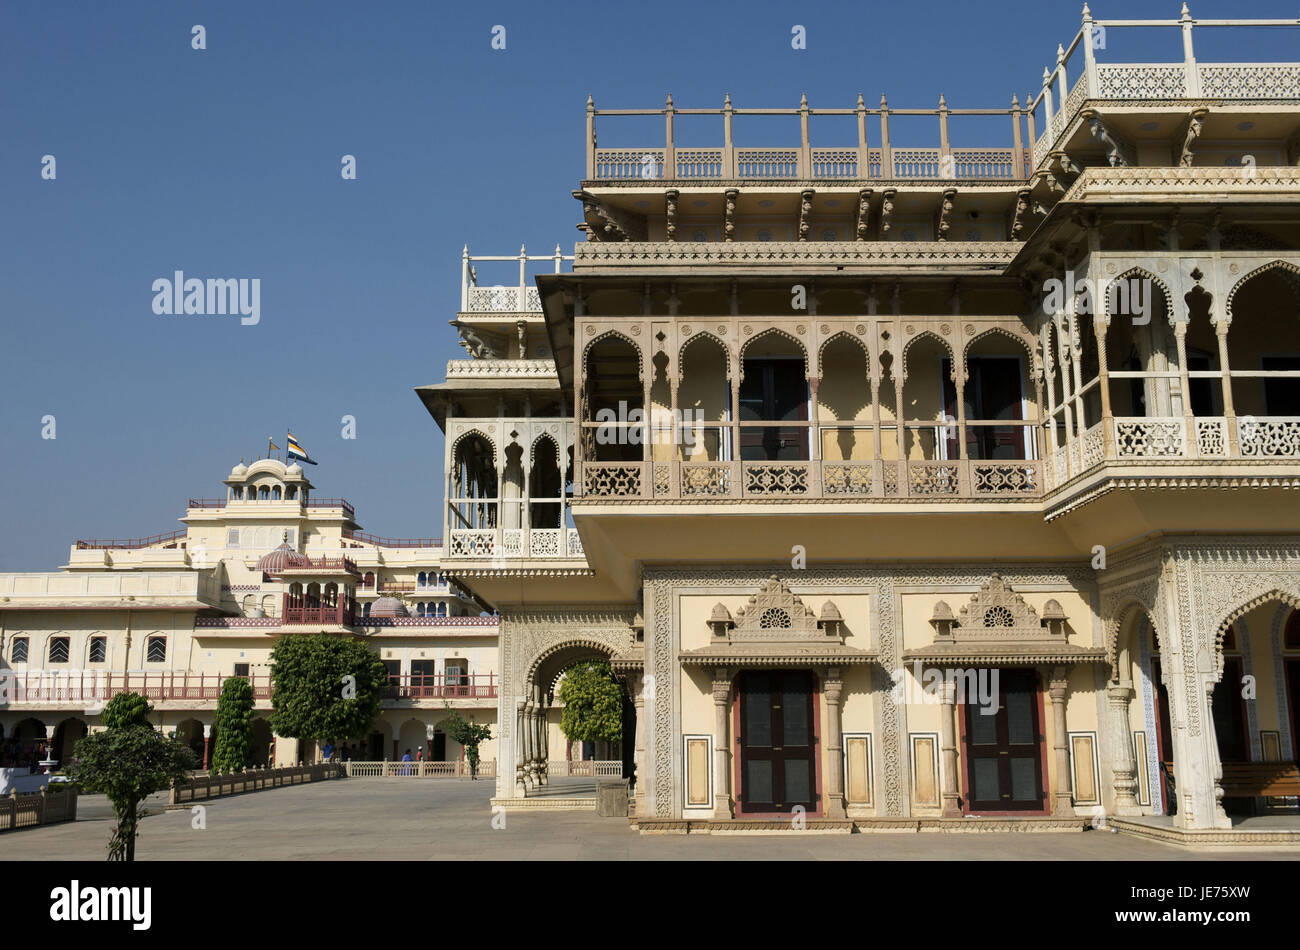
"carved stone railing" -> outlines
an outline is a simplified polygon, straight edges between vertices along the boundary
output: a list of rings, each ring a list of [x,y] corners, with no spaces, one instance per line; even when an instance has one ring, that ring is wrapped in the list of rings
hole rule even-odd
[[[1102,203],[1140,201],[1159,196],[1166,201],[1172,191],[1181,199],[1200,198],[1206,201],[1222,201],[1225,192],[1268,195],[1270,199],[1282,201],[1300,199],[1300,167],[1264,167],[1244,168],[1240,166],[1212,167],[1130,167],[1114,168],[1098,166],[1086,169],[1070,187],[1063,199],[1070,202],[1091,201]]]
[[[723,177],[723,148],[679,148],[675,150],[676,175],[677,179],[719,179]]]
[[[552,359],[461,359],[448,361],[445,374],[448,379],[481,378],[489,377],[502,378],[547,379],[556,377],[556,367]]]
[[[502,285],[470,286],[467,292],[468,298],[466,312],[479,313],[507,313],[530,312],[540,313],[542,308],[538,288],[527,286],[523,287],[523,299],[521,307],[520,294],[521,287]]]
[[[1038,460],[911,460],[904,462],[869,460],[727,461],[659,461],[644,463],[585,463],[586,498],[593,500],[653,500],[702,502],[776,499],[787,500],[892,500],[898,498],[963,499],[1010,499],[1038,497],[1044,492],[1043,463]],[[647,465],[651,471],[650,478],[642,475]]]
[[[1300,417],[1254,417],[1244,416],[1238,418],[1238,436],[1242,456],[1250,458],[1300,458]]]
[[[636,149],[599,149],[595,149],[595,178],[613,180],[644,179],[658,179],[663,177],[664,157],[664,150],[660,148]]]
[[[501,529],[498,536],[498,529],[451,529],[446,559],[491,559],[495,561],[517,559],[583,559],[585,555],[577,528],[565,528],[552,529],[531,528],[526,531],[522,528]]]
[[[799,177],[799,148],[736,148],[737,178],[766,180],[795,179]]]
[[[1300,98],[1300,63],[1236,63],[1232,64],[1200,64],[1198,68],[1202,97],[1234,99],[1291,99]]]
[[[1116,417],[1114,421],[1116,436],[1116,453],[1119,458],[1186,458],[1187,454],[1183,417]]]

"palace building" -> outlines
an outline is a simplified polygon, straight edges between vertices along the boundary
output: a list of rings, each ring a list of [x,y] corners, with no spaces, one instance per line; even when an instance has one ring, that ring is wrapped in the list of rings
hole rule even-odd
[[[470,358],[449,363],[446,381],[416,390],[447,437],[444,571],[501,614],[497,804],[550,808],[548,722],[560,672],[583,658],[606,658],[627,686],[625,771],[642,831],[722,829],[800,817],[834,828],[982,827],[1080,828],[1104,814],[1127,829],[1184,836],[1224,834],[1236,813],[1295,810],[1300,792],[1300,310],[1300,64],[1201,62],[1195,41],[1211,30],[1295,28],[1300,21],[1138,21],[1095,19],[1085,6],[1080,32],[1058,50],[1037,91],[1002,108],[895,109],[886,99],[837,108],[713,108],[587,109],[586,172],[577,190],[585,239],[528,282],[521,251],[519,285],[481,285],[467,251],[457,329]],[[1105,49],[1134,26],[1161,27],[1182,58],[1154,63],[1106,62]],[[597,134],[628,116],[660,116],[666,136],[638,147],[599,148]],[[783,146],[735,141],[734,117],[796,127]],[[716,116],[720,145],[678,144],[676,117]],[[856,126],[856,140],[813,133]]]
[[[0,713],[4,741],[24,755],[37,744],[58,764],[70,758],[75,741],[92,728],[102,728],[100,711],[107,698],[129,690],[145,695],[154,706],[154,725],[180,734],[207,767],[213,746],[215,709],[223,680],[232,676],[249,678],[255,696],[252,762],[282,765],[318,759],[314,743],[276,737],[270,726],[270,652],[279,636],[326,632],[369,639],[389,670],[389,690],[367,740],[352,744],[355,759],[398,760],[408,750],[432,762],[457,763],[463,752],[440,728],[450,706],[477,723],[495,723],[498,685],[498,619],[452,585],[440,567],[441,539],[390,539],[363,533],[349,501],[318,496],[299,465],[263,458],[229,472],[221,499],[189,499],[182,529],[137,540],[78,540],[59,572],[0,574],[0,684],[7,692]],[[489,769],[496,753],[494,739],[480,748]]]
[[[494,726],[495,804],[509,809],[566,807],[551,778],[571,755],[558,728],[558,679],[576,662],[605,659],[626,688],[622,745],[598,751],[631,785],[633,819],[643,832],[771,828],[799,819],[827,830],[1081,829],[1103,817],[1128,832],[1230,842],[1235,815],[1296,813],[1300,780],[1300,63],[1202,62],[1196,44],[1208,31],[1295,29],[1300,21],[1196,20],[1185,8],[1169,21],[1083,20],[1029,95],[997,107],[938,99],[934,109],[849,98],[842,107],[686,107],[598,109],[588,98],[579,241],[572,255],[472,257],[466,248],[455,328],[467,355],[415,392],[445,436],[443,538],[402,542],[364,535],[346,501],[317,498],[299,467],[264,459],[230,472],[225,499],[190,502],[181,533],[133,542],[79,542],[60,573],[0,575],[0,653],[19,678],[73,667],[101,672],[115,690],[142,684],[165,724],[200,742],[209,732],[219,678],[248,675],[265,712],[268,652],[276,637],[310,629],[373,639],[394,681],[367,752],[380,759],[424,742],[437,759],[459,753],[436,733],[446,700]],[[7,734],[47,736],[64,756],[73,735],[96,721],[29,683],[24,698],[0,712]],[[1106,55],[1132,27],[1159,28],[1182,58],[1108,62]],[[638,147],[599,147],[626,116],[659,117],[665,137]],[[717,120],[714,145],[678,143],[676,118]],[[261,741],[280,762],[312,756],[262,724]],[[735,117],[745,129],[782,125],[784,138],[738,143]],[[518,280],[481,284],[478,271],[518,266]],[[1300,841],[1300,821],[1265,838]]]

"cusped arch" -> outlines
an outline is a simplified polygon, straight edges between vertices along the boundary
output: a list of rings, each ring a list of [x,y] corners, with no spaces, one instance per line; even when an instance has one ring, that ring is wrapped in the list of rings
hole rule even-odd
[[[1163,293],[1169,320],[1174,323],[1174,314],[1172,303],[1174,297],[1168,284],[1161,278],[1149,270],[1139,265],[1134,265],[1113,278],[1107,278],[1106,293],[1106,316],[1108,320],[1113,316],[1112,309],[1117,289],[1115,285],[1119,282],[1126,280],[1133,276],[1139,276],[1150,281],[1159,287]]]
[[[591,351],[597,344],[609,339],[616,338],[628,344],[637,353],[638,371],[638,376],[642,376],[645,371],[644,353],[638,343],[629,335],[620,330],[610,329],[600,333],[589,340],[584,348],[582,362],[584,377],[589,376],[589,362]]]
[[[1110,667],[1112,681],[1119,680],[1119,641],[1121,633],[1132,622],[1145,618],[1154,633],[1161,652],[1166,652],[1162,632],[1156,622],[1153,609],[1136,596],[1131,596],[1120,604],[1119,608],[1111,613],[1104,626],[1106,660]]]
[[[612,658],[617,651],[616,646],[591,637],[572,637],[557,642],[541,650],[534,658],[528,668],[525,683],[534,683],[548,662],[559,658],[563,653],[574,653],[574,662],[580,661],[585,650],[599,653],[606,659]],[[552,692],[560,675],[569,664],[565,663],[551,670],[546,682],[541,684],[547,693]]]
[[[561,457],[561,451],[557,440],[552,434],[544,432],[534,438],[531,443],[529,449],[529,463],[530,467],[536,464],[536,454],[538,446],[544,441],[549,441],[554,449],[557,468],[559,466]]]
[[[963,363],[969,357],[971,348],[980,341],[991,336],[1002,336],[1014,342],[1018,348],[1026,354],[1030,361],[1030,367],[1036,365],[1037,355],[1029,340],[1005,327],[999,326],[993,326],[981,330],[965,342],[963,350]]]
[[[826,348],[838,340],[843,339],[850,341],[860,348],[867,362],[868,369],[871,365],[871,354],[867,342],[861,337],[846,330],[841,330],[834,333],[822,342],[817,351],[819,367],[823,364]]]
[[[478,427],[472,427],[454,438],[451,449],[451,456],[453,463],[457,460],[461,443],[466,439],[472,436],[479,436],[488,444],[492,452],[492,460],[495,465],[498,447],[495,440],[488,434]]]
[[[924,338],[930,338],[939,343],[950,359],[955,360],[955,354],[951,343],[941,335],[929,329],[923,329],[906,341],[902,348],[900,377],[905,380],[909,374],[908,369],[908,355],[911,347]]]
[[[745,351],[760,339],[772,336],[779,336],[794,344],[802,355],[805,373],[806,377],[810,372],[809,355],[807,348],[797,336],[780,327],[769,327],[758,332],[742,343],[739,353],[740,376],[743,380]]]
[[[1296,609],[1300,609],[1300,588],[1293,590],[1283,590],[1277,587],[1270,587],[1250,597],[1228,613],[1218,624],[1215,631],[1214,648],[1218,666],[1222,668],[1223,645],[1227,630],[1238,620],[1251,611],[1272,601],[1277,601]]]
[[[1225,313],[1228,319],[1232,319],[1234,299],[1241,288],[1252,279],[1272,270],[1279,270],[1291,275],[1294,288],[1300,298],[1300,272],[1300,267],[1291,262],[1279,259],[1275,259],[1252,270],[1241,277],[1228,292],[1225,303]]]
[[[677,370],[679,378],[685,375],[686,369],[685,357],[688,349],[698,343],[707,340],[718,346],[722,351],[730,376],[733,356],[731,349],[725,341],[715,333],[705,330],[700,330],[691,335],[687,340],[682,343],[677,352]]]

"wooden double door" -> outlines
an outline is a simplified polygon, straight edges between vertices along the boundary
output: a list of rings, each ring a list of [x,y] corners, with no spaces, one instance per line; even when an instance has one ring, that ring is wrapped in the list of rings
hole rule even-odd
[[[1040,812],[1046,809],[1046,794],[1044,786],[1043,747],[1044,740],[1040,712],[1038,675],[1031,669],[1000,669],[997,691],[992,692],[998,707],[986,713],[979,704],[967,701],[964,705],[965,750],[967,759],[967,811],[975,814],[993,812]]]
[[[808,814],[816,813],[820,804],[816,765],[818,748],[814,701],[815,687],[813,675],[806,671],[754,671],[742,673],[738,682],[739,701],[737,810],[739,814],[791,813],[795,806],[802,806]]]

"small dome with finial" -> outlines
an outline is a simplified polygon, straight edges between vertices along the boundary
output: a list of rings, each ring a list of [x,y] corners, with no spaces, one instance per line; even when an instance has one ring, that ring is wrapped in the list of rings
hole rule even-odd
[[[310,562],[308,558],[289,545],[287,539],[288,533],[286,529],[282,536],[282,544],[261,558],[258,562],[258,570],[264,573],[273,575],[281,573],[287,569],[308,566]]]
[[[371,606],[369,618],[390,618],[409,617],[409,612],[405,604],[399,598],[388,596],[382,596],[375,600]]]

